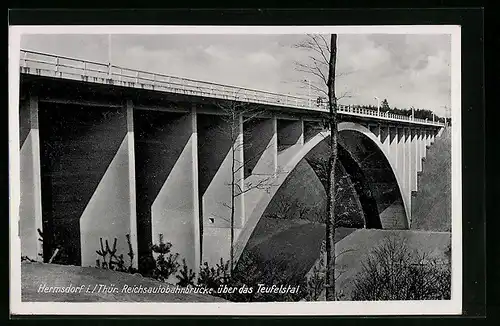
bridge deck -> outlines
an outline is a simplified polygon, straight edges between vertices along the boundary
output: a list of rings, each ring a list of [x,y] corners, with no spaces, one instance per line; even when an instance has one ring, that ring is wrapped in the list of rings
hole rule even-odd
[[[174,93],[179,94],[199,96],[222,99],[230,99],[243,102],[264,104],[299,109],[309,110],[317,112],[327,112],[327,107],[323,105],[317,105],[315,100],[308,98],[238,87],[160,74],[127,68],[113,65],[37,52],[21,50],[20,57],[20,73],[104,84]],[[441,126],[445,124],[406,116],[374,111],[369,109],[355,107],[348,105],[338,105],[338,113],[356,117],[362,117],[384,121],[404,122],[409,124],[433,126]]]

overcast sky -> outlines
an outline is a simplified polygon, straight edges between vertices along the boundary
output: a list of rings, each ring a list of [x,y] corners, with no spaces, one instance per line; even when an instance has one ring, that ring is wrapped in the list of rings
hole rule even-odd
[[[295,70],[294,60],[307,63],[309,52],[292,47],[303,39],[305,35],[185,35],[113,35],[111,45],[111,60],[114,64],[132,68],[190,78],[296,95],[307,95],[308,90],[300,87],[298,81],[315,78]],[[450,61],[451,37],[447,35],[348,34],[338,36],[338,47],[337,72],[350,74],[337,79],[337,95],[348,91],[352,97],[340,100],[344,104],[377,104],[374,96],[387,99],[391,107],[408,108],[412,106],[432,110],[439,115],[445,115],[444,105],[450,107],[451,95]],[[38,51],[102,62],[108,62],[108,35],[24,35],[21,40],[21,49]]]

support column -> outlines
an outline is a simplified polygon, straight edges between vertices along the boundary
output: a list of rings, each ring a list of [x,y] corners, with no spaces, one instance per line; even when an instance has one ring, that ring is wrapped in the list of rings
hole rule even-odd
[[[43,231],[42,223],[41,178],[40,155],[39,121],[38,118],[38,98],[34,96],[30,96],[27,101],[21,103],[20,112],[20,131],[26,133],[26,139],[21,134],[20,143],[20,195],[19,218],[19,231],[21,243],[21,255],[26,256],[37,261],[41,261],[43,252],[42,244],[39,240],[38,228]]]
[[[243,116],[238,117],[237,134],[233,144],[228,136],[231,126],[227,119],[216,116],[203,115],[203,119],[198,114],[199,158],[199,169],[200,193],[202,197],[203,241],[202,260],[212,265],[219,263],[222,257],[226,262],[230,257],[231,209],[232,198],[231,189],[231,179],[234,171],[235,194],[234,201],[234,240],[238,239],[244,224],[245,208],[245,194],[236,195],[241,190],[245,189],[244,161]]]
[[[400,152],[401,152],[399,148],[399,142],[401,138],[399,133],[399,129],[396,127],[390,127],[388,128],[389,136],[389,149],[390,157],[393,157],[393,161],[394,165],[400,176],[403,176],[400,172],[401,157]]]
[[[299,121],[299,127],[300,131],[299,142],[297,142],[301,145],[299,146],[303,146],[305,142],[304,131],[304,121],[305,120],[301,119]]]
[[[393,165],[396,167],[396,157],[392,155],[391,156],[390,147],[390,130],[389,126],[385,126],[379,125],[379,130],[380,130],[379,134],[379,138],[382,144],[382,147],[389,156],[391,160]]]
[[[395,162],[395,166],[402,181],[403,190],[407,189],[407,181],[405,177],[406,175],[404,163],[405,155],[405,149],[404,130],[400,128],[397,127],[393,128],[394,138],[391,142],[391,152],[396,158]]]
[[[422,137],[422,133],[421,129],[417,129],[416,131],[417,135],[416,135],[417,157],[417,172],[421,172],[422,170],[422,161],[423,153],[422,142],[423,144]]]
[[[304,135],[303,120],[293,120],[277,119],[277,130],[278,152],[278,169],[288,163],[293,156],[300,150],[304,143]]]
[[[146,261],[151,258],[150,245],[159,243],[160,233],[163,237],[163,241],[172,243],[172,252],[180,253],[179,263],[185,258],[187,266],[195,271],[199,268],[200,252],[200,230],[198,185],[197,144],[197,120],[196,109],[188,106],[189,111],[176,113],[150,110],[138,110],[135,117],[136,141],[137,207],[139,243],[139,253]]]
[[[381,140],[381,132],[380,125],[378,124],[370,124],[368,128],[377,138],[380,142]]]
[[[272,184],[277,174],[277,168],[278,164],[277,155],[277,134],[276,117],[268,119],[253,119],[244,123],[244,154],[245,186],[249,186],[261,184],[265,187]],[[245,193],[245,217],[244,224],[251,214],[255,206],[259,201],[266,189],[254,189]]]
[[[417,176],[418,156],[418,150],[417,141],[418,143],[417,134],[417,130],[415,129],[410,129],[411,139],[411,159],[410,172],[411,186],[410,191],[417,191]]]
[[[136,195],[135,158],[133,109],[133,101],[127,100],[122,109],[116,113],[116,120],[121,122],[120,126],[121,142],[118,148],[114,150],[114,156],[109,163],[103,170],[105,170],[97,185],[80,218],[81,265],[94,267],[98,258],[102,262],[102,257],[96,254],[96,250],[100,250],[100,238],[104,242],[108,241],[110,248],[116,238],[117,255],[123,255],[126,266],[138,267]],[[96,128],[95,135],[102,141],[108,137],[113,131],[110,126],[116,122],[110,118],[109,127],[103,117],[102,124],[106,127],[105,131]],[[130,262],[128,240],[135,258]],[[86,141],[87,135],[82,134],[82,142]],[[79,170],[85,170],[83,164]],[[90,151],[91,147],[86,149]]]
[[[194,242],[193,269],[194,273],[198,274],[200,270],[200,266],[202,254],[202,236],[201,236],[203,224],[200,215],[200,201],[201,195],[199,191],[199,172],[198,167],[199,163],[198,158],[198,144],[197,121],[197,114],[196,105],[193,105],[191,112],[191,127],[192,131],[191,142],[192,171],[191,175],[193,184],[192,190],[193,206],[193,216],[192,220],[193,226],[193,244]]]
[[[411,202],[412,196],[411,197],[412,190],[413,178],[412,169],[413,165],[412,154],[412,137],[410,128],[405,127],[403,128],[404,140],[404,166],[406,185],[405,194],[409,200],[408,199],[408,204],[411,208]],[[409,221],[409,227],[411,224],[411,209],[409,211],[410,216],[408,217]]]
[[[186,260],[187,266],[195,272],[199,272],[200,254],[200,222],[199,213],[197,152],[196,108],[192,108],[190,113],[177,120],[170,121],[172,128],[168,133],[164,134],[165,148],[176,141],[176,135],[178,138],[178,142],[184,145],[180,150],[180,154],[174,156],[172,152],[164,152],[164,159],[174,162],[165,180],[151,206],[152,230],[153,243],[158,243],[158,234],[164,234],[164,240],[172,243],[172,251],[179,254],[179,261],[182,265],[182,259]],[[152,168],[151,173],[159,173]],[[177,281],[174,276],[170,281]],[[155,141],[152,134],[150,140]],[[161,138],[156,140],[161,141]]]
[[[411,152],[410,154],[411,146],[411,136],[409,128],[402,128],[402,133],[404,152],[402,161],[403,161],[402,167],[404,172],[405,188],[405,195],[408,199],[407,201],[411,208],[411,172],[410,166],[411,162]],[[412,216],[408,217],[411,223],[411,217]],[[410,216],[411,214],[411,209],[410,210]]]
[[[274,135],[272,148],[273,146],[273,151],[275,154],[274,170],[277,174],[278,170],[278,131],[277,120],[275,116],[273,116],[271,120],[272,120],[272,126]],[[305,144],[305,134],[303,131],[303,138]]]
[[[440,137],[441,136],[443,132],[445,127],[441,127],[438,131],[437,133],[437,137]]]
[[[422,129],[421,132],[421,142],[422,150],[421,155],[424,160],[426,158],[427,144],[427,138],[426,133],[427,133],[426,129]],[[422,168],[423,170],[423,165]]]
[[[137,221],[136,198],[136,187],[135,164],[135,141],[134,128],[133,113],[134,109],[132,100],[127,100],[126,104],[127,114],[127,135],[128,169],[129,203],[129,222],[130,228],[129,237],[131,246],[134,253],[138,253],[137,242]],[[134,268],[138,268],[138,260],[136,259],[131,263]]]

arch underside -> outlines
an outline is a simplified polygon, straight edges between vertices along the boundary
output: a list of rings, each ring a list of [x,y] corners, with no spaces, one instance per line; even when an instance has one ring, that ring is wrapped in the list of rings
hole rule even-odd
[[[380,145],[376,143],[377,138],[367,129],[359,125],[355,128],[351,128],[352,123],[340,123],[339,127],[338,156],[336,171],[337,179],[337,191],[335,211],[340,221],[337,227],[402,229],[407,227],[406,220],[405,204],[401,193],[401,189],[392,167]],[[327,178],[325,173],[328,148],[327,137],[323,134],[321,139],[317,139],[318,135],[308,140],[314,144],[304,145],[306,151],[297,161],[264,210],[262,215],[246,243],[243,252],[261,240],[261,232],[270,233],[264,229],[271,219],[295,219],[299,218],[314,223],[323,223],[326,215],[326,188]],[[289,214],[285,216],[284,212]]]

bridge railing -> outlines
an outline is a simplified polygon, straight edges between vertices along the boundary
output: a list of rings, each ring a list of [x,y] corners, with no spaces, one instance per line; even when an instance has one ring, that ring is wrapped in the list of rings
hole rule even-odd
[[[266,104],[319,111],[326,111],[328,107],[324,104],[317,104],[314,99],[296,96],[221,84],[155,73],[113,65],[32,51],[21,50],[20,57],[20,68],[22,73],[108,84],[145,89],[149,89],[189,95],[202,96],[215,98],[236,100],[246,102]],[[445,124],[384,112],[378,112],[374,110],[339,104],[337,112],[348,115],[374,117],[384,120],[395,120],[432,125],[443,125]]]

